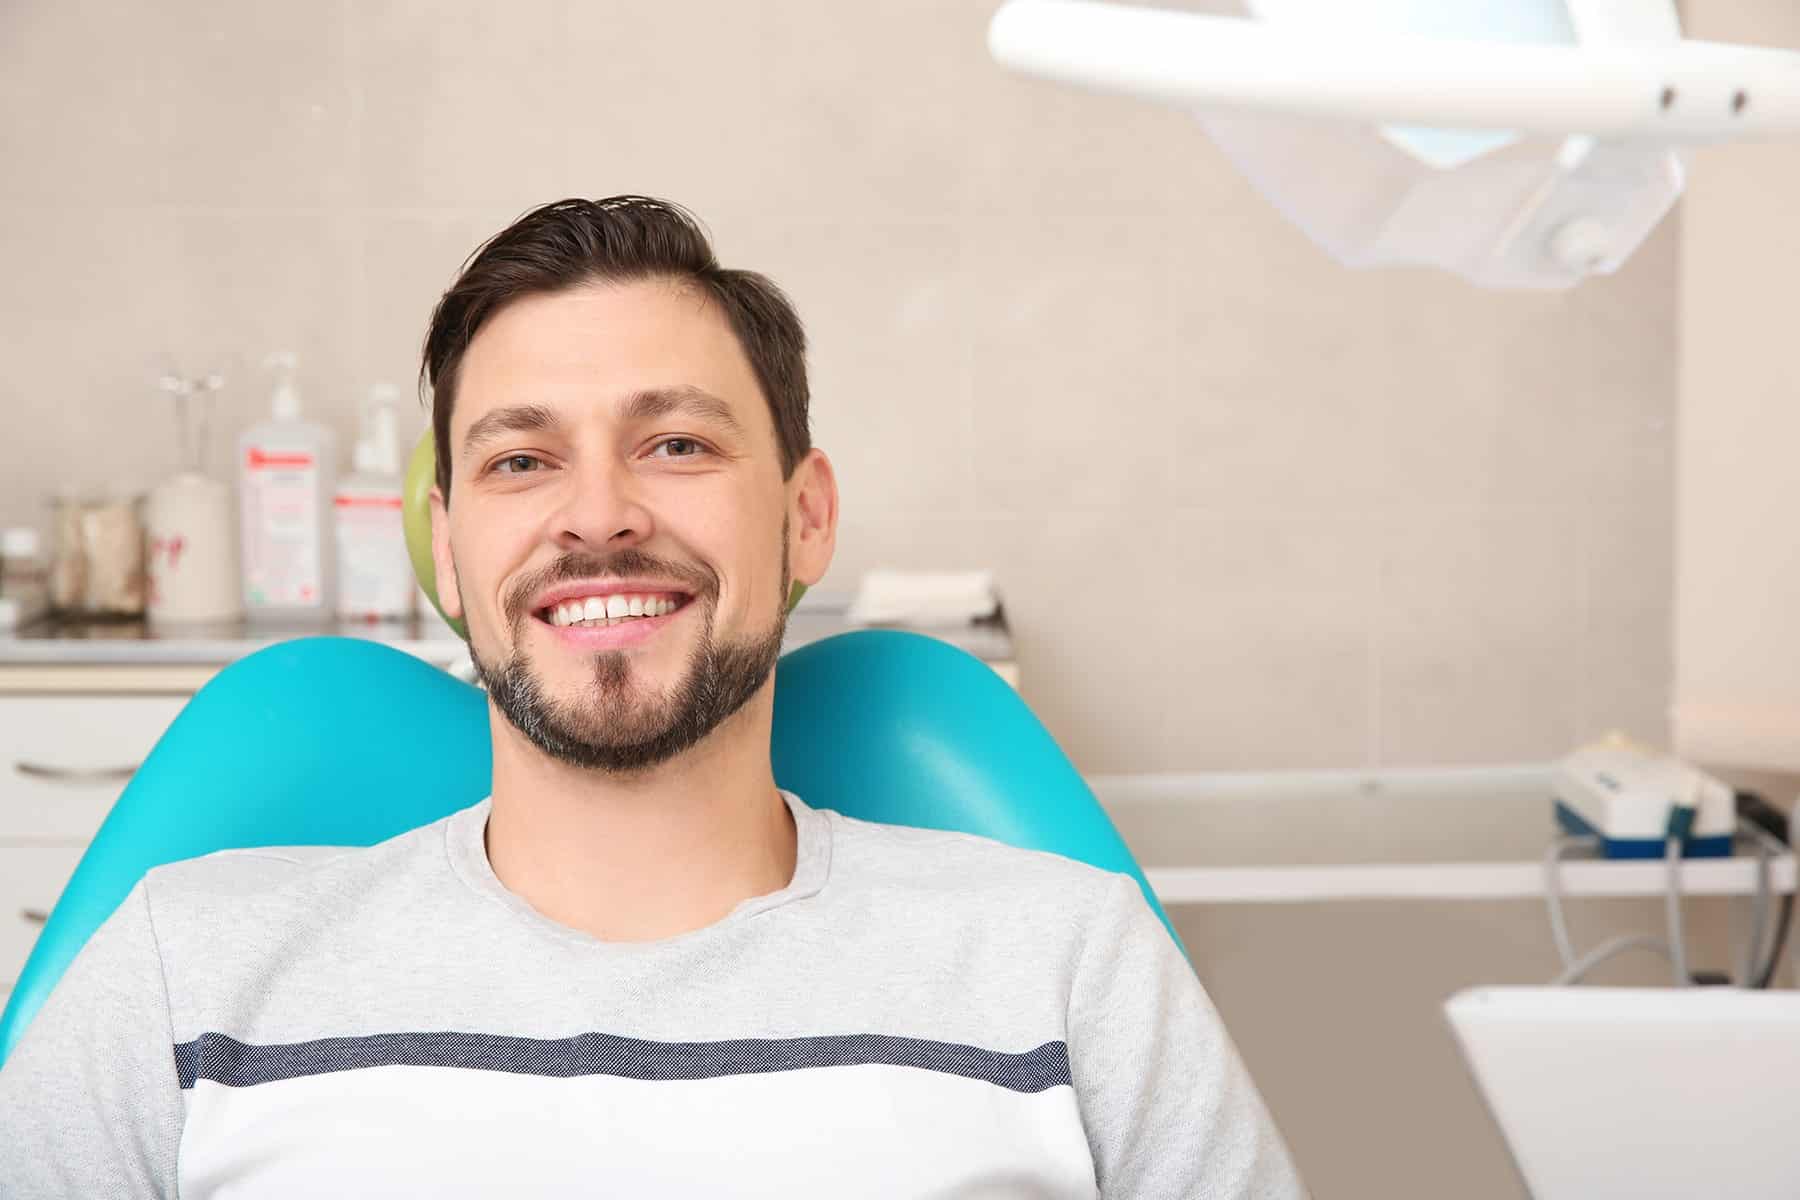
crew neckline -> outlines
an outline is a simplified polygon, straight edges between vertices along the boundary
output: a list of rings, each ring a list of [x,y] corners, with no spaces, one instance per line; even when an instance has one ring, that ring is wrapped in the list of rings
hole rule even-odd
[[[832,835],[829,810],[814,809],[789,790],[778,789],[795,822],[797,840],[795,872],[787,885],[775,891],[743,899],[729,913],[709,925],[669,937],[645,941],[604,940],[546,917],[498,879],[486,854],[485,831],[492,804],[491,795],[451,815],[445,822],[445,848],[453,873],[476,894],[503,907],[518,920],[539,933],[596,953],[620,956],[639,956],[701,944],[730,934],[751,917],[819,893],[829,875]]]

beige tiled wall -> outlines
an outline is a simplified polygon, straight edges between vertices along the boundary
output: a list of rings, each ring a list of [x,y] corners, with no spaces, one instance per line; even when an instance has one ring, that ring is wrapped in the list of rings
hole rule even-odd
[[[844,522],[834,588],[870,564],[996,567],[1017,632],[1026,695],[1086,771],[1492,762],[1548,756],[1610,726],[1666,736],[1677,227],[1667,223],[1620,274],[1563,294],[1498,294],[1420,271],[1352,272],[1335,267],[1273,212],[1182,113],[1010,77],[987,60],[983,34],[995,0],[887,4],[667,2],[61,4],[27,0],[0,7],[0,327],[8,331],[0,401],[13,437],[0,487],[0,520],[45,523],[44,499],[58,486],[147,486],[175,465],[170,413],[149,382],[159,354],[232,376],[211,462],[223,472],[230,438],[267,405],[255,364],[273,347],[300,351],[308,404],[350,438],[358,396],[374,380],[410,381],[428,307],[477,241],[535,202],[634,190],[677,198],[706,219],[727,262],[765,270],[792,291],[812,332],[817,436],[841,469]]]
[[[1800,773],[1800,543],[1795,536],[1795,449],[1800,440],[1794,349],[1792,282],[1800,263],[1793,199],[1800,184],[1800,139],[1787,138],[1710,147],[1695,153],[1685,205],[1687,234],[1681,247],[1681,394],[1674,581],[1675,739],[1683,754]],[[1778,0],[1743,0],[1728,5],[1698,5],[1688,29],[1694,37],[1800,49],[1800,6]]]

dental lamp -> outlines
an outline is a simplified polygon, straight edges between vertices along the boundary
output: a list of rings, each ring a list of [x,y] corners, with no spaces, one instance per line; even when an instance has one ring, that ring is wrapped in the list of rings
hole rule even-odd
[[[1563,288],[1617,269],[1650,233],[1683,191],[1682,149],[1739,138],[1786,136],[1800,130],[1800,53],[1682,39],[1674,0],[1243,0],[1249,16],[1167,10],[1087,0],[1008,0],[989,22],[989,52],[1004,67],[1039,78],[1186,107],[1258,189],[1329,254],[1347,266],[1422,265],[1449,270],[1485,287]]]

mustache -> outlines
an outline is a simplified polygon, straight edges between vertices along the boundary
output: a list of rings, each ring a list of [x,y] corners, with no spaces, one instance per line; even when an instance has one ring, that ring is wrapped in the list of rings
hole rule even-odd
[[[621,578],[640,575],[651,575],[680,582],[692,592],[696,600],[715,600],[720,585],[716,573],[703,566],[683,564],[663,559],[636,548],[629,548],[606,556],[571,554],[562,556],[521,581],[507,597],[507,614],[508,623],[516,623],[528,615],[532,598],[545,588],[570,580]]]

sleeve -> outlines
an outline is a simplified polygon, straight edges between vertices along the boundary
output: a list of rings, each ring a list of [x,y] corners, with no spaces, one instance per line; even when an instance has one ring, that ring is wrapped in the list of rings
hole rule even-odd
[[[1200,981],[1131,876],[1114,873],[1091,920],[1073,978],[1068,1021],[1070,1068],[1102,1198],[1109,1199],[1297,1200],[1307,1194],[1280,1135]]]
[[[0,1073],[0,1196],[41,1198],[106,1197],[124,1200],[176,1200],[176,1159],[184,1113],[176,1074],[165,976],[151,920],[146,881],[140,880],[111,916],[90,936],[13,1048]]]

